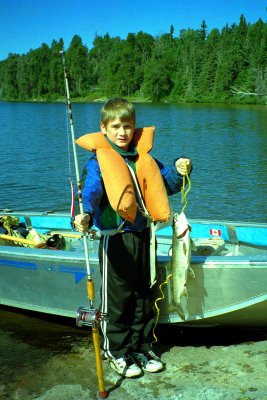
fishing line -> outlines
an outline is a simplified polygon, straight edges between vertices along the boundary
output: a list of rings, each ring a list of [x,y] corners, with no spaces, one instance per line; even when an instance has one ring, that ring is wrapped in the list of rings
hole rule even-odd
[[[82,234],[84,246],[85,258],[87,274],[87,292],[90,306],[89,310],[83,307],[80,307],[76,316],[76,323],[78,326],[87,325],[92,327],[93,342],[95,351],[96,361],[96,369],[99,388],[98,394],[100,398],[104,398],[108,397],[108,393],[105,389],[104,383],[102,362],[100,348],[99,324],[103,317],[100,311],[93,308],[93,303],[95,299],[94,284],[91,273],[89,257],[88,240],[89,237],[87,232]],[[69,119],[73,154],[75,170],[77,189],[78,193],[79,209],[81,215],[84,216],[84,211],[82,199],[82,190],[80,178],[78,161],[75,138],[74,127],[70,96],[68,77],[65,63],[64,50],[61,51],[63,65],[66,95],[66,102]]]
[[[173,275],[171,274],[169,274],[164,282],[163,282],[159,285],[159,289],[161,293],[162,296],[157,298],[155,301],[155,307],[157,312],[156,313],[156,318],[153,330],[153,337],[156,339],[152,342],[155,343],[158,341],[158,340],[155,334],[155,330],[158,323],[160,311],[160,309],[157,305],[157,302],[163,300],[165,297],[164,293],[162,289],[162,286],[168,283],[169,278]]]
[[[184,162],[185,170],[185,174],[183,177],[183,182],[181,190],[181,202],[183,205],[183,209],[182,207],[181,213],[184,212],[185,209],[187,205],[187,195],[189,192],[191,188],[191,182],[189,177],[188,170],[186,162]],[[186,180],[188,183],[188,187],[185,191],[186,185]]]
[[[68,164],[68,169],[69,181],[71,193],[71,205],[70,212],[72,220],[74,220],[75,214],[75,200],[74,187],[72,178],[73,164],[72,166],[71,147],[70,143],[71,141],[71,135],[70,128],[69,113],[67,104],[67,100],[66,101],[65,113],[66,119],[66,130],[67,144]],[[65,99],[67,99],[67,91],[65,85]]]
[[[71,104],[69,88],[67,71],[66,69],[64,51],[61,51],[63,65],[64,75],[66,94],[66,101],[67,111],[69,118],[70,127],[71,133],[71,138],[73,154],[75,170],[76,178],[77,189],[78,193],[79,209],[81,215],[84,215],[84,212],[82,198],[82,191],[79,170],[78,160],[76,148],[74,128],[73,118]],[[93,305],[94,295],[93,281],[91,276],[91,272],[89,259],[88,240],[88,236],[87,232],[82,234],[84,245],[85,257],[87,273],[88,285],[88,295],[91,307]]]

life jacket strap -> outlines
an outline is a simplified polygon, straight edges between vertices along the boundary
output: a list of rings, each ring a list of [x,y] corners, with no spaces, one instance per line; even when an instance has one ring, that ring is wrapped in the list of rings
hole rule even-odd
[[[155,233],[156,229],[156,223],[151,217],[145,205],[135,174],[132,168],[131,168],[128,163],[127,165],[131,174],[134,186],[136,191],[136,195],[139,207],[139,210],[142,214],[147,220],[147,224],[150,229],[150,287],[152,287],[156,282],[156,237]]]

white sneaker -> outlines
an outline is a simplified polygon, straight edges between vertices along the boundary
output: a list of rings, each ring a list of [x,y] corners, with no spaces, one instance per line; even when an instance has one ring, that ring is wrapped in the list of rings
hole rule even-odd
[[[115,359],[117,358],[111,358],[109,359],[111,367],[119,374],[121,375],[129,378],[138,376],[142,374],[142,371],[139,366],[138,366],[130,355],[125,355],[125,356]]]
[[[160,371],[164,368],[164,366],[162,362],[158,356],[151,350],[148,351],[143,353],[133,352],[132,355],[133,357],[136,361],[143,371],[152,373]]]

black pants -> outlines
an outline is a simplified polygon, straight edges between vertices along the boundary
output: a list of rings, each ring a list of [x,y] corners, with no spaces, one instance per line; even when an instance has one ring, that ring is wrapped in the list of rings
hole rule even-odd
[[[106,351],[108,355],[117,358],[131,351],[145,351],[150,349],[153,336],[153,328],[155,321],[155,317],[153,307],[153,302],[149,286],[150,280],[149,255],[149,229],[139,233],[121,233],[111,236],[103,236],[100,241],[99,254],[100,265],[102,277],[101,300],[101,310],[108,313],[109,321],[103,321],[101,325],[103,337],[102,340],[102,348]]]

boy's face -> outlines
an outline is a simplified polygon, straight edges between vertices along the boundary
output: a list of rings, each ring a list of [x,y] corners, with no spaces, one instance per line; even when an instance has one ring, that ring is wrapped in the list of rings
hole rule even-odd
[[[135,128],[135,126],[133,122],[129,121],[123,121],[119,118],[117,118],[113,120],[108,122],[106,126],[102,123],[101,124],[101,131],[108,136],[109,140],[117,146],[126,151],[128,150],[129,143],[131,142]]]

